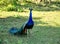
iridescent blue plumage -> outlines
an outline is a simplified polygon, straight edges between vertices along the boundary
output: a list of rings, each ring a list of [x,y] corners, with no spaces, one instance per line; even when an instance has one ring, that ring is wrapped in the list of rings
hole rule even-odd
[[[12,27],[9,32],[15,35],[16,34],[25,34],[26,33],[27,35],[27,29],[32,29],[34,25],[34,22],[32,18],[32,9],[30,7],[29,11],[30,9],[30,15],[28,21],[23,24],[20,29],[19,29]]]
[[[9,33],[14,34],[14,35],[17,34],[18,30],[16,27],[12,27],[9,31]]]
[[[32,9],[30,9],[30,14],[29,19],[27,23],[28,26],[33,25],[34,25],[34,23],[32,17]]]

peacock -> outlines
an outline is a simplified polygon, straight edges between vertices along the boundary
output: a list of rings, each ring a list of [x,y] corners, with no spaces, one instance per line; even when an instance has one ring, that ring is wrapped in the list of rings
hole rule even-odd
[[[15,28],[17,27],[13,27],[8,31],[12,34],[16,35],[20,34],[19,35],[23,34],[27,34],[27,30],[31,30],[33,28],[34,24],[34,22],[32,16],[32,10],[34,9],[30,8],[29,7],[30,13],[28,21],[25,22],[20,28],[21,29]]]

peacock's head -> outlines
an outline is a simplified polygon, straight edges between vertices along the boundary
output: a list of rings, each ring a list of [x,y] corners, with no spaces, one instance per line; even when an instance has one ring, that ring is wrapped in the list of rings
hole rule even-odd
[[[30,8],[28,9],[32,11],[34,9]]]

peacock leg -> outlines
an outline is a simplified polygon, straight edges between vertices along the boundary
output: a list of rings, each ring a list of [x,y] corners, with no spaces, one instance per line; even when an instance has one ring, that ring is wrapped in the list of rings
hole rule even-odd
[[[24,29],[24,34],[27,34],[27,29]]]
[[[31,29],[28,29],[28,35],[31,36]]]

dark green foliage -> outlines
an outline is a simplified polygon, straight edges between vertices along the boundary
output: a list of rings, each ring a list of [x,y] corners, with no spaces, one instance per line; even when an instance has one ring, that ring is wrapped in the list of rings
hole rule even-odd
[[[5,8],[8,10],[6,11],[17,11],[17,8],[13,6]]]
[[[32,0],[27,0],[29,1],[25,0],[19,0],[21,1],[17,0],[0,0],[0,10],[5,11],[14,11],[23,12],[25,8],[26,9],[31,7],[35,9],[33,10],[40,11],[54,11],[58,10],[59,12],[60,8],[60,1],[59,0],[55,1],[51,1],[50,5],[48,2],[48,1],[45,3],[40,3],[36,4],[35,2],[32,2]],[[23,3],[25,4],[22,4]],[[10,7],[10,5],[11,5],[11,6]],[[54,6],[54,7],[53,8],[53,6]],[[23,10],[23,8],[24,8],[24,9]]]
[[[17,11],[22,12],[23,10],[23,9],[20,5],[19,1],[17,0],[1,0],[0,3],[0,10],[5,11]]]

